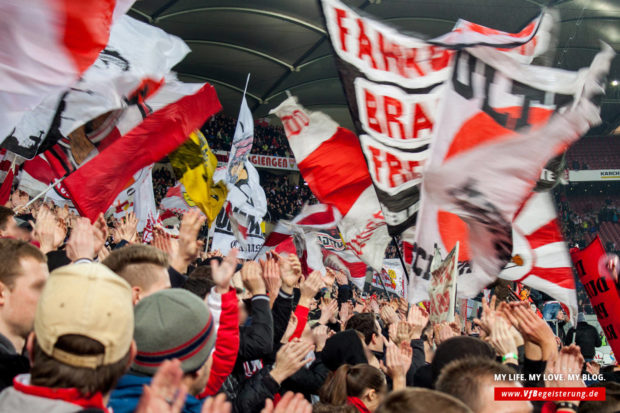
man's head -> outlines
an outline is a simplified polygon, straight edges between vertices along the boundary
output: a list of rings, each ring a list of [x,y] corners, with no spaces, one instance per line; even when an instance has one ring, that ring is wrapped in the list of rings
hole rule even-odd
[[[201,265],[196,268],[190,273],[188,279],[184,282],[183,288],[195,294],[204,300],[211,290],[215,285],[215,281],[214,283],[211,272],[211,267],[208,265]]]
[[[0,237],[4,237],[17,238],[19,235],[18,226],[14,216],[16,215],[13,210],[9,208],[4,206],[0,206]]]
[[[77,388],[82,395],[107,394],[126,371],[135,355],[135,346],[132,339],[134,323],[131,289],[128,283],[101,264],[76,264],[60,268],[52,272],[40,298],[35,316],[34,333],[29,336],[27,347],[31,357],[31,381],[33,385],[56,388]]]
[[[431,365],[432,379],[434,384],[435,383],[444,367],[453,361],[470,357],[482,357],[490,360],[494,360],[496,355],[494,350],[489,344],[478,338],[465,336],[457,336],[444,341],[437,347]]]
[[[182,289],[167,289],[155,293],[141,300],[135,307],[135,326],[134,335],[138,352],[131,369],[137,372],[152,376],[164,360],[177,358],[182,361],[181,368],[185,374],[185,380],[191,394],[196,395],[204,389],[209,375],[209,368],[206,364],[215,341],[214,321],[204,301],[192,293]]]
[[[0,333],[7,337],[13,344],[17,352],[21,351],[28,335],[32,331],[35,315],[38,300],[48,277],[47,261],[45,255],[38,249],[29,243],[19,240],[6,238],[0,240]]]
[[[495,374],[509,375],[516,373],[513,369],[489,359],[481,357],[470,357],[463,359],[455,360],[444,367],[435,386],[437,390],[453,396],[462,401],[475,413],[530,413],[534,410],[532,404],[528,401],[496,401],[494,394],[495,387],[521,387],[520,383],[512,381],[495,381]]]
[[[168,271],[168,260],[166,254],[162,251],[154,247],[143,245],[130,245],[114,251],[102,262],[105,265],[128,282],[132,289],[132,298],[134,305],[144,298],[156,292],[170,287],[170,281]]]
[[[388,397],[383,401],[375,411],[375,413],[425,413],[435,411],[445,413],[472,413],[472,410],[459,400],[451,396],[441,392],[428,389],[416,388],[406,388],[408,389],[390,393]]]
[[[383,352],[384,344],[381,334],[381,329],[376,317],[375,317],[373,313],[361,313],[353,316],[347,323],[347,329],[352,329],[358,331],[364,336],[364,342],[371,351]]]

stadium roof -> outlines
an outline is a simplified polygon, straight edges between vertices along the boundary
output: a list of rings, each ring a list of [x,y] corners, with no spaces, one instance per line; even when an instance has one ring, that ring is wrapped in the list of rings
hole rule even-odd
[[[236,117],[247,74],[252,72],[248,92],[248,102],[256,118],[267,116],[269,111],[285,98],[286,89],[298,97],[304,106],[328,113],[345,127],[353,127],[350,117],[317,0],[138,0],[130,11],[132,16],[150,23],[184,39],[193,51],[175,69],[183,81],[208,81],[216,87],[226,113]],[[600,48],[599,40],[604,41],[620,52],[620,0],[343,0],[348,4],[393,26],[431,37],[450,31],[457,19],[461,18],[505,31],[517,31],[538,14],[543,6],[552,5],[560,14],[558,43],[549,62],[552,66],[574,70],[587,65]],[[620,123],[620,85],[612,80],[620,80],[620,59],[617,55],[613,63],[603,107],[604,124],[594,132],[601,134],[611,133]]]

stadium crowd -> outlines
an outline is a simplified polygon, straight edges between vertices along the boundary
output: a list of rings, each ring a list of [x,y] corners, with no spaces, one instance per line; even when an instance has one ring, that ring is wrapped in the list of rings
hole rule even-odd
[[[286,136],[282,127],[257,122],[254,126],[254,141],[251,153],[265,155],[286,157],[290,157],[291,153]],[[209,139],[210,145],[213,140],[213,143],[210,149],[217,150],[229,151],[237,122],[234,118],[221,114],[217,114],[204,124],[201,130],[206,137],[216,138],[218,139]]]
[[[269,254],[264,261],[238,261],[236,249],[223,258],[217,250],[206,254],[197,237],[205,219],[195,210],[183,215],[177,239],[156,228],[151,245],[141,244],[134,215],[108,224],[101,214],[94,224],[64,209],[37,202],[24,210],[28,197],[12,196],[9,207],[0,207],[0,362],[0,412],[60,412],[360,412],[532,412],[608,412],[620,410],[620,389],[617,366],[602,367],[591,360],[602,340],[580,315],[578,326],[563,321],[562,331],[554,330],[524,301],[484,300],[479,319],[463,319],[454,314],[454,322],[430,322],[427,311],[400,298],[361,294],[341,272],[303,274],[298,256]],[[517,390],[523,385],[545,387],[554,392],[566,387],[606,387],[606,401],[583,401],[578,397],[560,397],[559,402],[495,401],[493,389],[499,387]],[[564,379],[513,381],[514,373],[563,374]],[[567,376],[584,372],[591,374],[589,382]],[[17,220],[12,208],[21,209]]]

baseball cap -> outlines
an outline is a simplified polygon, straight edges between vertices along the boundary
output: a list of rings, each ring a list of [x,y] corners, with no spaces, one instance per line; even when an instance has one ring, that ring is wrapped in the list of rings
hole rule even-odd
[[[131,369],[152,376],[163,361],[174,358],[181,360],[181,368],[184,373],[191,373],[202,367],[207,360],[214,346],[216,335],[214,321],[210,312],[204,301],[194,294],[184,289],[173,288],[157,292],[139,301],[135,308],[135,322],[134,337],[137,348],[137,354]]]
[[[95,263],[65,265],[53,271],[47,281],[38,303],[35,317],[34,330],[37,342],[44,353],[60,362],[71,366],[95,369],[100,366],[112,364],[122,359],[129,350],[133,339],[134,317],[130,285],[104,265]],[[80,335],[99,342],[105,349],[103,354],[93,355],[73,354],[55,347],[58,339],[65,335]]]

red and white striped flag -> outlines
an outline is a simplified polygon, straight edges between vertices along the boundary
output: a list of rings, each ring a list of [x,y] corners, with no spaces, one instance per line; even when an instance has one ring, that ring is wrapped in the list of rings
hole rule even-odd
[[[352,250],[366,263],[377,270],[381,270],[386,247],[390,241],[385,220],[364,158],[356,136],[350,131],[341,127],[328,116],[319,112],[309,112],[298,104],[295,97],[290,97],[272,111],[282,120],[288,140],[302,175],[315,196],[324,204],[333,205],[343,217],[338,226],[348,247]]]
[[[33,109],[47,96],[72,85],[86,69],[91,66],[108,42],[111,24],[130,8],[135,0],[22,0],[0,2],[0,95],[0,136],[5,138],[19,121],[25,112]]]
[[[513,249],[511,262],[507,264],[500,274],[499,278],[521,283],[545,293],[566,305],[570,310],[568,316],[575,319],[577,312],[577,303],[574,277],[572,267],[572,263],[566,243],[561,233],[556,211],[549,193],[539,193],[533,192],[514,217],[512,229]]]
[[[202,125],[207,119],[220,110],[221,106],[214,89],[211,85],[206,84],[195,94],[186,96],[154,113],[120,139],[113,143],[98,155],[69,176],[63,183],[71,195],[74,205],[82,215],[94,220],[100,212],[105,212],[117,195],[132,176],[137,171],[161,159],[182,144],[191,132]]]

